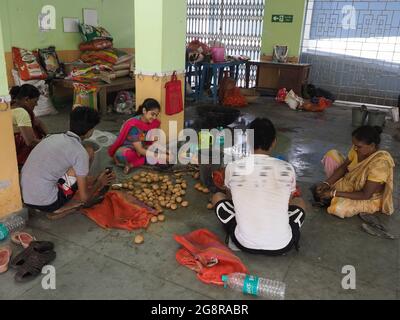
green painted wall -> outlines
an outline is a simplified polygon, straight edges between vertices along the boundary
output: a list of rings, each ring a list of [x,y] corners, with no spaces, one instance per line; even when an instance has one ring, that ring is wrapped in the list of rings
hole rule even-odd
[[[265,16],[263,29],[262,46],[262,54],[268,55],[272,55],[274,45],[287,45],[289,48],[288,56],[299,56],[300,52],[305,14],[307,0],[266,0]],[[293,15],[293,23],[272,23],[272,14],[282,14]]]
[[[55,45],[58,50],[76,50],[81,40],[79,33],[64,33],[63,28],[63,17],[75,17],[83,21],[83,8],[88,8],[97,9],[99,17],[99,24],[107,29],[114,36],[114,46],[122,48],[134,48],[134,0],[27,0],[0,0],[0,18],[3,22],[3,31],[5,51],[11,51],[11,46],[17,46],[29,49],[44,47],[51,45]],[[57,29],[47,32],[40,32],[38,26],[38,16],[41,10],[44,5],[52,5],[56,8],[57,22]]]
[[[0,20],[0,96],[8,95],[8,86],[6,69],[5,60],[4,50],[2,32],[2,27],[1,18]]]
[[[136,65],[136,69],[144,72],[159,73],[185,69],[186,21],[186,0],[135,0],[135,25],[136,35],[135,39]]]

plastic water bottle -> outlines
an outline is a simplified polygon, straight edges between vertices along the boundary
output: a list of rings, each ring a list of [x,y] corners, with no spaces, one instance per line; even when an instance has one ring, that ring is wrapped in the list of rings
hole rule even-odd
[[[219,127],[217,128],[219,132],[216,140],[217,144],[217,145],[222,146],[224,146],[225,142],[225,134],[224,129],[223,127]]]
[[[0,223],[0,241],[5,239],[9,236],[8,235],[15,231],[22,229],[25,225],[25,221],[22,216],[16,215],[15,215],[3,223]]]
[[[222,276],[222,280],[225,288],[229,287],[230,288],[243,293],[252,295],[257,296],[265,297],[271,300],[284,300],[285,294],[286,284],[280,281],[267,279],[241,273],[233,273],[231,274]]]

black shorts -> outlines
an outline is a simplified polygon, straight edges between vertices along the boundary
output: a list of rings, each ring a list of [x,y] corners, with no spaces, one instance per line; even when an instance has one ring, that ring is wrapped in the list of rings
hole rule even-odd
[[[53,204],[46,206],[39,206],[27,204],[25,203],[26,206],[30,208],[45,212],[51,213],[58,210],[59,209],[66,205],[74,196],[78,190],[78,186],[76,182],[75,184],[71,186],[71,191],[72,189],[73,194],[67,196],[61,188],[59,186],[58,192],[57,199]],[[63,183],[60,178],[59,184]]]
[[[276,256],[284,254],[291,250],[294,246],[297,251],[299,247],[300,235],[300,230],[304,222],[305,218],[305,210],[297,206],[289,206],[288,212],[289,216],[289,223],[291,227],[292,231],[292,239],[286,247],[279,250],[262,250],[247,248],[242,245],[238,241],[235,236],[235,231],[237,224],[235,216],[235,212],[234,205],[232,200],[222,200],[216,204],[215,208],[215,212],[219,220],[223,225],[227,233],[238,248],[242,251],[257,254],[263,254],[267,255]]]

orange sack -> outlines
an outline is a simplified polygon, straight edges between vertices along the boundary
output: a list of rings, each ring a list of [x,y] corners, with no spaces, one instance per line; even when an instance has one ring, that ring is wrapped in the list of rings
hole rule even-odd
[[[182,236],[176,235],[175,234],[174,239],[183,246],[176,254],[177,261],[181,264],[196,272],[199,279],[203,282],[209,284],[222,285],[224,284],[221,279],[222,275],[227,275],[235,272],[244,273],[248,273],[247,269],[238,257],[233,254],[231,250],[221,243],[216,235],[205,229],[201,229]]]
[[[107,193],[103,202],[89,209],[84,209],[83,212],[100,226],[104,228],[111,228],[122,229],[130,231],[136,229],[147,228],[152,215],[144,208],[130,202],[119,192],[112,191]]]

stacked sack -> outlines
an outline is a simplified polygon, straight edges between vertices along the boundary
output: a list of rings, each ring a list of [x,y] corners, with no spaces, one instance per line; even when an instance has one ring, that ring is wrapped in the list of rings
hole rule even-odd
[[[80,31],[84,42],[80,44],[80,50],[82,51],[81,60],[93,67],[95,67],[100,75],[100,79],[106,82],[111,82],[112,80],[130,75],[131,71],[131,67],[134,56],[123,51],[113,48],[113,39],[110,33],[102,27],[96,27],[84,24],[80,24]],[[97,71],[93,69],[89,71]]]
[[[49,62],[49,73],[45,69],[47,65],[42,66],[39,61],[39,51],[31,51],[13,46],[12,51],[14,67],[12,73],[15,85],[20,86],[27,84],[32,85],[39,89],[41,95],[39,98],[38,103],[34,110],[35,116],[43,116],[57,113],[50,98],[49,87],[46,81],[48,78],[54,76],[59,70],[57,66],[58,58],[52,62],[52,67]],[[54,71],[54,74],[50,72],[50,68]],[[55,48],[53,47],[49,50],[54,50],[55,54]],[[48,49],[42,49],[45,51]]]

